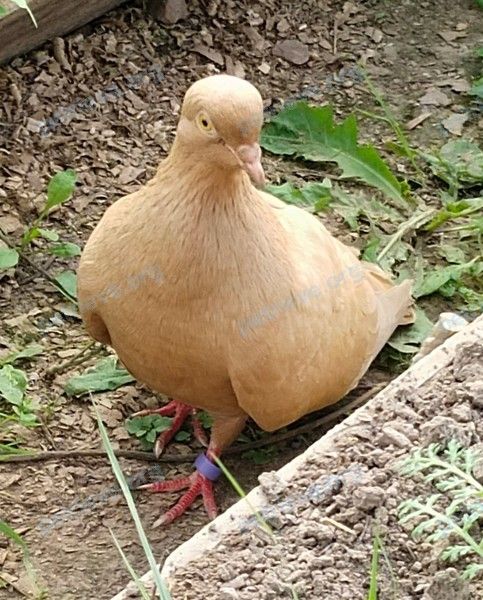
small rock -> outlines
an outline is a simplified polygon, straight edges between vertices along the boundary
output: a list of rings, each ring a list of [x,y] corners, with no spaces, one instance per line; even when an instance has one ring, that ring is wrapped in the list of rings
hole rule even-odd
[[[248,575],[244,573],[239,575],[230,581],[227,582],[226,587],[226,588],[239,589],[247,585],[248,583]]]
[[[376,486],[371,486],[367,485],[356,489],[353,494],[353,502],[354,506],[365,511],[369,511],[379,507],[383,504],[385,493],[383,488]]]
[[[258,70],[261,72],[266,75],[270,73],[271,68],[269,64],[265,62],[263,62],[258,66]]]
[[[466,382],[470,380],[474,380],[481,371],[483,367],[483,344],[479,343],[466,343],[458,346],[453,362],[453,373],[456,380]]]
[[[309,50],[307,45],[297,40],[291,39],[276,43],[273,49],[274,56],[280,57],[293,64],[300,65],[305,64],[309,59]]]
[[[339,493],[343,485],[342,478],[336,475],[328,475],[320,478],[309,487],[306,494],[313,505],[326,505],[332,501],[334,495]]]
[[[276,27],[277,29],[280,33],[284,33],[288,31],[290,29],[290,25],[286,18],[284,16],[278,23]]]
[[[240,594],[233,588],[231,587],[222,587],[220,590],[220,600],[237,600],[240,598]]]
[[[258,478],[258,481],[263,492],[269,501],[274,502],[279,500],[283,496],[287,486],[286,482],[282,480],[276,471],[262,473]]]
[[[390,426],[387,426],[382,428],[382,435],[380,440],[384,445],[391,444],[395,445],[401,448],[405,448],[411,446],[411,442],[404,434]]]
[[[422,600],[470,600],[470,591],[468,583],[460,578],[458,571],[454,568],[450,568],[435,574],[432,581],[425,592]]]
[[[463,127],[469,117],[467,113],[453,113],[451,116],[443,120],[442,124],[445,129],[454,135],[460,136],[462,133]]]
[[[461,424],[449,417],[437,416],[421,426],[421,440],[423,445],[427,445],[431,443],[439,443],[446,444],[452,439],[456,439],[460,444],[466,447],[471,444],[474,431],[474,424],[470,428],[467,423]]]
[[[420,103],[425,105],[444,106],[450,105],[451,101],[445,93],[435,88],[431,88],[433,89],[428,90],[424,96],[420,99]]]

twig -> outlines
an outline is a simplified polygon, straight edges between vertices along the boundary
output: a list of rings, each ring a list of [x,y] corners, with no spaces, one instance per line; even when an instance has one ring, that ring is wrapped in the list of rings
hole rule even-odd
[[[65,370],[74,365],[81,364],[87,360],[92,356],[96,354],[102,350],[102,346],[95,347],[92,351],[91,349],[97,344],[94,340],[86,345],[83,349],[68,359],[58,365],[54,365],[46,370],[46,374],[50,376],[55,375]]]
[[[418,213],[403,223],[393,235],[388,243],[381,251],[375,260],[379,263],[382,259],[403,236],[409,231],[418,228],[430,219],[435,212],[435,209],[430,209],[422,213]]]
[[[385,387],[386,383],[381,383],[335,410],[323,416],[316,420],[291,430],[249,443],[238,444],[226,450],[224,455],[232,455],[259,448],[285,441],[309,432],[334,421],[344,414],[360,406]],[[104,450],[73,450],[62,451],[45,451],[30,455],[26,454],[0,457],[0,463],[42,462],[48,460],[78,458],[108,458]],[[142,461],[166,463],[178,463],[191,462],[197,458],[198,453],[192,453],[180,455],[174,454],[165,454],[157,458],[151,452],[120,450],[116,450],[115,457]]]

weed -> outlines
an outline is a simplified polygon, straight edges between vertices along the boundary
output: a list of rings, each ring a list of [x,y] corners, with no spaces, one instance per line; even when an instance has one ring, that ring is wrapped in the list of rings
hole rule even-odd
[[[34,597],[34,600],[48,600],[48,591],[40,587],[37,581],[36,573],[31,560],[29,550],[23,538],[12,528],[4,521],[0,520],[0,533],[17,545],[22,550],[23,561]]]
[[[374,533],[372,556],[371,562],[370,577],[370,584],[369,591],[367,596],[367,600],[377,600],[378,596],[378,590],[377,581],[379,569],[380,542],[379,535]]]
[[[36,29],[38,26],[35,17],[30,8],[26,0],[12,0],[12,2],[18,6],[18,7],[27,11]],[[8,12],[6,8],[0,5],[0,18],[6,15]]]
[[[110,462],[113,471],[125,498],[139,537],[141,544],[150,567],[152,576],[158,593],[161,600],[171,600],[171,596],[165,583],[162,578],[152,550],[143,528],[133,497],[113,449],[97,408],[94,403],[94,409],[96,413],[98,425],[102,441]],[[143,600],[150,600],[150,597],[144,585],[131,566],[120,545],[113,533],[111,532],[114,542],[120,553],[121,557],[138,588]]]
[[[157,437],[162,432],[170,428],[172,422],[172,418],[155,414],[131,418],[126,421],[126,429],[128,433],[138,438],[139,439],[144,450],[152,450]],[[190,435],[188,432],[181,431],[177,433],[187,433],[190,438]]]
[[[67,201],[73,194],[77,177],[74,171],[67,170],[58,173],[51,178],[48,185],[45,205],[33,223],[24,233],[20,241],[16,247],[0,247],[0,271],[16,267],[20,258],[34,240],[43,239],[50,243],[46,250],[55,256],[66,257],[78,256],[81,250],[76,244],[59,242],[59,235],[55,231],[41,227],[53,209]],[[75,301],[76,291],[75,274],[69,271],[48,279],[68,300]]]
[[[410,499],[401,503],[398,510],[401,523],[417,521],[411,533],[415,537],[424,537],[430,543],[446,539],[447,545],[440,555],[443,560],[454,562],[465,557],[470,560],[461,575],[468,580],[483,572],[483,539],[475,539],[479,530],[476,526],[483,518],[483,486],[473,477],[473,470],[479,456],[470,449],[464,448],[456,441],[452,439],[444,450],[439,444],[432,444],[424,449],[418,449],[402,464],[402,473],[414,477],[420,474],[428,482],[433,484],[440,492],[424,498]]]

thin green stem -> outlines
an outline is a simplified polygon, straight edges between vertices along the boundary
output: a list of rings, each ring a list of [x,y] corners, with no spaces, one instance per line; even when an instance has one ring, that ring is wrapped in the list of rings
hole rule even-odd
[[[439,512],[431,507],[424,505],[418,501],[414,501],[413,505],[421,511],[429,515],[452,529],[472,548],[475,553],[481,557],[483,557],[483,547],[474,540],[472,536],[463,529],[449,517],[444,514]]]
[[[396,243],[401,240],[404,235],[410,230],[417,229],[431,218],[436,210],[430,209],[422,213],[418,213],[403,223],[393,235],[388,243],[381,251],[375,261],[380,262],[384,258]]]

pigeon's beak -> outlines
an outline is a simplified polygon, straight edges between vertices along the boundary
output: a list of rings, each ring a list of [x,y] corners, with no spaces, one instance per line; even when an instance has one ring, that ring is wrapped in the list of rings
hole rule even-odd
[[[265,186],[265,176],[263,168],[261,164],[261,149],[258,143],[253,143],[251,144],[245,144],[240,146],[233,151],[240,163],[240,165],[247,173],[250,177],[252,181],[257,187],[262,188]]]

